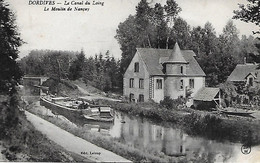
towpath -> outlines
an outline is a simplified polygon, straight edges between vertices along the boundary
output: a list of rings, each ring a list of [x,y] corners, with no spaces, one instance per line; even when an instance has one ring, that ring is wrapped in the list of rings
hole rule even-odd
[[[64,130],[45,120],[33,114],[26,111],[25,112],[27,118],[35,127],[38,130],[44,134],[51,140],[55,142],[64,148],[68,151],[70,151],[80,155],[88,159],[89,160],[97,162],[132,162],[124,158],[109,151],[99,147],[89,142],[70,133]]]

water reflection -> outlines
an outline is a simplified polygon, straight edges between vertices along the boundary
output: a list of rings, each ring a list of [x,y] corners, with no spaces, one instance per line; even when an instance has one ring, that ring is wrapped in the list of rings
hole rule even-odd
[[[94,122],[90,123],[80,124],[75,121],[64,115],[66,119],[71,121],[83,130],[93,131],[95,133],[99,133],[111,136],[120,142],[127,145],[141,150],[150,153],[163,153],[169,156],[184,156],[188,161],[193,162],[226,162],[230,163],[235,162],[243,162],[244,160],[240,158],[247,158],[241,152],[241,144],[236,144],[228,142],[222,143],[211,140],[208,140],[202,137],[194,137],[190,136],[178,128],[166,127],[156,124],[144,118],[137,117],[133,116],[129,116],[120,112],[116,112],[114,123],[98,123]],[[42,111],[47,113],[43,108]]]
[[[222,143],[210,140],[200,137],[192,137],[188,135],[180,129],[173,128],[169,127],[165,127],[156,124],[144,118],[130,116],[116,111],[114,123],[90,123],[86,124],[81,121],[76,119],[70,115],[63,115],[68,120],[78,125],[78,127],[82,127],[82,130],[88,130],[102,134],[109,135],[114,138],[123,143],[141,150],[151,152],[163,153],[170,156],[186,156],[187,160],[194,162],[226,162],[230,163],[237,162],[255,162],[260,160],[260,147],[253,147],[252,152],[248,155],[243,155],[241,152],[241,144],[236,144],[228,142]],[[46,111],[43,106],[41,111],[47,114],[51,114],[51,111]],[[38,100],[39,96],[28,95],[24,97],[30,97],[37,98],[36,101]]]
[[[201,159],[202,162],[225,162],[234,156],[234,148],[238,149],[242,146],[239,144],[225,143],[221,143],[214,141],[198,137],[192,137],[183,132],[181,129],[179,129],[168,127],[164,127],[153,123],[145,119],[138,117],[128,116],[121,113],[117,113],[115,117],[114,126],[113,124],[109,130],[109,134],[113,137],[116,138],[121,142],[126,144],[132,147],[140,149],[144,151],[153,152],[162,152],[167,155],[172,156],[185,156],[191,160],[196,160]]]

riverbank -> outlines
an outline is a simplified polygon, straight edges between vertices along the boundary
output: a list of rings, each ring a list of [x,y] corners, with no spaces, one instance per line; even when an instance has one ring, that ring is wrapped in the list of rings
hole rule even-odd
[[[19,95],[11,97],[1,95],[0,100],[1,115],[0,118],[1,122],[0,148],[1,152],[0,161],[10,161],[23,162],[27,161],[38,162],[45,162],[49,161],[62,162],[69,162],[80,161],[84,160],[80,156],[70,152],[68,152],[58,145],[52,141],[46,138],[46,136],[39,132],[34,127],[26,118],[19,102]],[[11,112],[9,117],[8,109]],[[10,117],[14,117],[13,119]]]
[[[184,157],[174,157],[168,156],[163,153],[149,150],[144,151],[137,149],[130,145],[120,141],[119,139],[104,135],[94,132],[94,133],[89,130],[83,126],[77,126],[69,121],[63,117],[59,115],[58,116],[52,115],[49,110],[47,115],[46,112],[47,112],[45,107],[39,105],[39,103],[34,103],[34,104],[30,106],[28,111],[29,111],[52,123],[61,128],[73,134],[98,146],[108,150],[134,162],[187,162],[186,158]]]
[[[124,103],[114,102],[106,100],[98,100],[99,103],[109,105],[113,108],[120,111],[124,112],[128,114],[135,115],[148,118],[155,122],[164,124],[170,126],[176,126],[183,129],[187,134],[195,136],[202,136],[212,140],[223,141],[227,140],[233,142],[238,142],[244,144],[249,144],[255,145],[260,144],[260,137],[258,136],[260,133],[260,121],[251,117],[228,116],[221,114],[218,112],[213,112],[196,110],[188,108],[178,109],[174,109],[170,110],[162,107],[157,104],[152,102],[144,103]]]
[[[130,161],[107,150],[105,150],[76,136],[67,132],[47,121],[33,114],[26,111],[25,113],[27,117],[27,118],[37,129],[38,130],[44,134],[51,140],[58,144],[67,150],[75,153],[84,157],[88,159],[82,161],[93,162],[130,162]]]

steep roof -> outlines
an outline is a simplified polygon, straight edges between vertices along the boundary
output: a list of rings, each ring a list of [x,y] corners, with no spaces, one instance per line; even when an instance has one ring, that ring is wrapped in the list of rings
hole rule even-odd
[[[252,64],[238,64],[231,74],[230,75],[227,80],[228,81],[243,81],[247,80],[245,79],[248,74],[253,72],[257,71],[257,69],[258,65]]]
[[[214,99],[219,92],[219,88],[204,87],[200,89],[195,95],[193,99],[195,100],[204,101],[210,101],[214,100]]]
[[[174,50],[172,49],[162,49],[144,48],[137,48],[137,52],[141,57],[146,65],[148,71],[150,75],[164,75],[164,73],[162,71],[163,68],[161,63],[167,62],[172,54]],[[194,56],[196,56],[194,52],[191,50],[180,50],[180,54],[185,61],[186,62],[188,63],[186,73],[187,76],[205,76],[205,74],[198,63],[195,59]]]
[[[188,63],[184,58],[177,42],[176,43],[172,52],[168,59],[168,60],[165,61],[168,63]]]

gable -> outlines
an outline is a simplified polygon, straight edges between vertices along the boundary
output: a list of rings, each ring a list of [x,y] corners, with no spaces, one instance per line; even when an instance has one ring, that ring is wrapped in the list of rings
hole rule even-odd
[[[257,78],[255,73],[251,72],[244,78],[246,79],[252,77],[255,79]]]
[[[147,68],[143,60],[139,54],[137,53],[139,52],[136,52],[129,65],[124,74],[124,78],[127,77],[141,77],[146,78],[144,77],[149,77],[149,72],[148,74]],[[138,73],[134,72],[134,67],[136,66],[134,66],[137,61],[139,64],[139,71]]]

